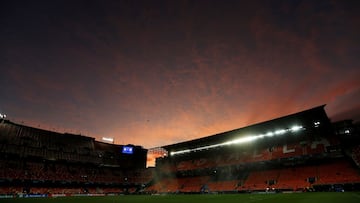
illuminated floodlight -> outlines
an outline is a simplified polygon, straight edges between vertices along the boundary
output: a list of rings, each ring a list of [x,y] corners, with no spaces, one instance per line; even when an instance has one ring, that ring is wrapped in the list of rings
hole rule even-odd
[[[260,134],[255,137],[262,138],[263,138],[267,135],[263,134]]]
[[[302,126],[298,126],[296,125],[292,127],[291,126],[291,131],[294,132],[298,131],[302,129]]]
[[[5,119],[6,118],[6,114],[1,114],[0,112],[0,119]]]
[[[286,130],[284,129],[280,129],[282,130],[276,130],[275,133],[276,135],[280,135],[286,133]]]
[[[267,131],[266,136],[273,136],[275,134],[272,132],[268,132]]]
[[[238,139],[232,140],[234,141],[230,141],[227,143],[234,144],[238,144],[248,142],[250,142],[259,138],[256,136],[246,136],[248,137],[243,137]]]
[[[106,142],[114,143],[114,139],[110,137],[102,137],[102,140]]]
[[[171,157],[173,155],[187,153],[192,151],[189,149],[185,149],[187,150],[182,150],[174,152],[170,152]]]

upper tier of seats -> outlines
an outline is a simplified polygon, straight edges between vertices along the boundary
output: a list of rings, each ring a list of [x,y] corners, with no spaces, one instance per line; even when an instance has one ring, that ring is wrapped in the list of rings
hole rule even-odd
[[[337,139],[323,138],[316,140],[312,141],[287,144],[280,145],[267,148],[259,149],[254,149],[246,151],[238,151],[217,153],[211,156],[197,158],[193,158],[189,160],[171,160],[171,157],[163,160],[158,163],[157,167],[159,167],[161,171],[166,173],[170,173],[178,171],[183,171],[199,169],[210,168],[233,165],[265,161],[274,160],[285,158],[306,156],[322,154],[329,152],[328,147],[339,145]]]

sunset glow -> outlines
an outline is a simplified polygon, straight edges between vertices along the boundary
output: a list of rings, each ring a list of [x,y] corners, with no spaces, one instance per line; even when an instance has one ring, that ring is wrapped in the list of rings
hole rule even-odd
[[[0,59],[0,112],[6,112],[6,119],[32,126],[55,131],[86,135],[100,140],[104,137],[112,137],[116,144],[132,144],[151,148],[207,136],[265,121],[324,104],[329,117],[333,120],[346,119],[360,120],[360,87],[359,32],[360,20],[358,12],[351,1],[153,1],[8,1],[1,4]],[[270,131],[281,135],[284,131]]]

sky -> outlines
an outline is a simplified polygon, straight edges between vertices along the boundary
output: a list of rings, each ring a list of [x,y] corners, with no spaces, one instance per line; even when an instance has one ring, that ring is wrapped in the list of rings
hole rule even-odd
[[[185,0],[162,1],[156,0],[139,1],[135,0],[70,0],[33,1],[5,0],[0,2],[0,113],[6,114],[8,119],[15,122],[63,133],[68,132],[93,137],[98,140],[102,137],[113,137],[116,144],[133,144],[151,148],[199,138],[243,127],[326,104],[325,110],[332,121],[344,119],[360,120],[360,1],[300,0],[245,1]]]

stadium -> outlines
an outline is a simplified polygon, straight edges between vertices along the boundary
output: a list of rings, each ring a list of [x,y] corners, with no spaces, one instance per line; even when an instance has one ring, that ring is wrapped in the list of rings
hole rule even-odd
[[[145,150],[142,146],[132,144],[120,145],[98,141],[93,138],[82,135],[55,132],[15,123],[1,116],[0,127],[0,199],[12,202],[50,201],[62,199],[66,202],[85,200],[84,202],[122,201],[127,202],[169,202],[199,201],[216,202],[233,202],[241,200],[247,202],[258,201],[279,202],[278,196],[284,201],[298,202],[305,199],[325,200],[329,202],[358,202],[360,187],[360,149],[359,124],[349,120],[331,122],[325,111],[325,104],[313,108],[249,126],[196,139]],[[155,167],[146,167],[147,156],[157,156]],[[342,194],[352,194],[347,197]]]

